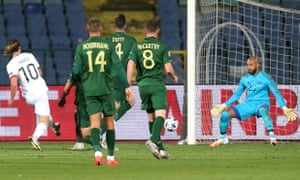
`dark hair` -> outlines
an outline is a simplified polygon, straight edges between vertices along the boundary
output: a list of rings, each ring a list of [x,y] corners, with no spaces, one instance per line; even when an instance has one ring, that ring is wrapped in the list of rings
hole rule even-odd
[[[19,41],[15,39],[10,39],[12,40],[9,40],[3,52],[3,56],[5,57],[9,57],[13,55],[11,54],[19,50],[19,48],[21,45]]]
[[[147,22],[145,27],[147,31],[152,32],[153,32],[157,31],[160,27],[159,23],[160,23],[159,19],[155,18],[156,19],[152,19],[148,21]]]
[[[100,26],[101,28],[101,23],[99,19],[95,17],[91,17],[88,21],[87,26],[88,30],[92,32],[99,32]]]
[[[119,14],[118,17],[115,18],[115,24],[117,28],[123,28],[124,27],[126,23],[126,19],[125,15],[121,14]]]

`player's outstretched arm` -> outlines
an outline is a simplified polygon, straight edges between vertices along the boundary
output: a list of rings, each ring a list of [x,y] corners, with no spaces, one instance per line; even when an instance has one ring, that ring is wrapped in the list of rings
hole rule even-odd
[[[174,83],[177,83],[178,81],[178,77],[175,73],[173,67],[171,63],[166,63],[165,66],[165,70],[168,75],[173,79]]]
[[[64,107],[64,106],[66,102],[66,98],[69,93],[70,89],[72,88],[73,84],[70,79],[68,79],[64,87],[63,93],[59,100],[58,105],[60,107]]]
[[[216,104],[216,106],[215,104],[211,110],[211,115],[215,116],[219,115],[226,109],[226,105],[224,104]]]
[[[288,109],[285,105],[282,109],[285,115],[288,119],[288,121],[293,121],[297,119],[297,115],[294,111],[293,109],[289,108]]]

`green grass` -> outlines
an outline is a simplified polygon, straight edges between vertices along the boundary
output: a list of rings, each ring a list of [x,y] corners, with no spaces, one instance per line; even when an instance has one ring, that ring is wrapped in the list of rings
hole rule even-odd
[[[95,167],[93,163],[93,152],[91,149],[82,151],[70,151],[71,143],[50,143],[42,142],[43,152],[34,151],[29,143],[19,142],[0,142],[0,180],[20,179],[25,180],[39,179],[43,180],[78,179],[85,180],[89,179],[144,180],[152,179],[157,180],[163,179],[170,180],[188,180],[193,179],[197,180],[216,179],[249,179],[260,180],[258,179],[287,180],[300,179],[300,143],[284,144],[280,144],[274,147],[269,144],[264,144],[260,143],[256,144],[250,143],[225,145],[212,149],[205,145],[188,145],[166,144],[166,148],[171,155],[170,160],[158,160],[154,159],[148,149],[142,144],[124,144],[118,143],[119,151],[115,154],[121,165],[117,167]]]

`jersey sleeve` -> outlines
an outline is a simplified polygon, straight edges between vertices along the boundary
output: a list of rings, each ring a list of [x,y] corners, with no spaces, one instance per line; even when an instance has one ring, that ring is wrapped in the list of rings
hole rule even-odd
[[[286,104],[277,86],[277,85],[270,75],[266,74],[265,76],[266,80],[267,83],[269,88],[274,95],[280,107],[282,107],[286,105]]]
[[[136,52],[137,44],[134,44],[129,53],[128,59],[131,60],[133,60],[136,64],[137,56],[136,54],[137,50]]]
[[[163,47],[163,58],[164,64],[172,62],[171,61],[171,57],[170,52],[167,46],[165,44]]]
[[[122,80],[123,84],[126,88],[129,87],[129,84],[127,80],[126,74],[121,62],[118,57],[116,53],[114,53],[114,48],[111,52],[111,56],[113,64],[112,68],[114,68],[114,72],[115,70],[117,76]]]
[[[229,106],[236,101],[239,100],[239,99],[243,93],[246,87],[244,86],[243,79],[241,79],[236,91],[234,93],[225,103],[226,106]]]
[[[31,57],[29,58],[32,58],[35,66],[38,68],[40,68],[40,65],[38,61],[34,55],[32,54],[30,54]]]
[[[81,75],[81,71],[82,63],[80,53],[80,46],[79,46],[76,48],[74,61],[73,63],[72,72],[70,76],[71,78],[72,76],[72,81],[76,82],[80,80]]]
[[[11,62],[7,65],[6,69],[9,77],[10,78],[13,76],[17,76],[18,74],[18,69],[17,65],[16,65],[12,62]]]

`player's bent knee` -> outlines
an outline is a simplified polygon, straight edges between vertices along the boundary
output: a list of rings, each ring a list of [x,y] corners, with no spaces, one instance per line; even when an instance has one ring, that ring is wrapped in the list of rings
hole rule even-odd
[[[225,111],[223,113],[222,111],[221,117],[221,121],[228,121],[230,118],[230,116],[229,112]]]
[[[155,113],[155,117],[161,117],[165,119],[166,110],[156,110]]]
[[[269,115],[269,113],[267,109],[263,107],[259,109],[259,112],[262,117],[265,117]]]

